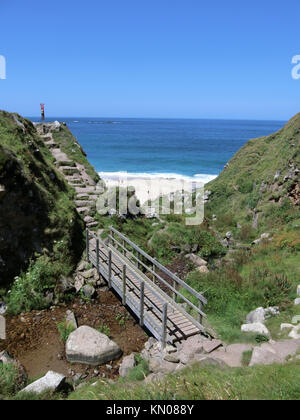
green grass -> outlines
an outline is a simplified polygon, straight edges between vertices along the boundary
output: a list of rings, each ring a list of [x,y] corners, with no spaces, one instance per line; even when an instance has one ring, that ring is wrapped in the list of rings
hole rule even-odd
[[[1,275],[1,287],[4,280],[6,289],[12,282],[14,277],[18,274],[21,284],[26,276],[27,268],[29,271],[27,281],[32,284],[30,279],[38,269],[33,267],[33,261],[29,268],[30,260],[34,261],[42,255],[49,257],[48,270],[52,270],[51,265],[54,266],[56,281],[61,275],[68,275],[74,268],[82,254],[84,248],[83,221],[76,212],[74,201],[74,192],[65,181],[63,177],[54,165],[54,160],[50,152],[36,132],[31,122],[19,116],[0,111],[0,136],[1,140],[0,151],[0,182],[7,186],[8,191],[14,191],[6,194],[6,202],[11,201],[11,205],[14,209],[18,228],[11,232],[14,237],[14,243],[19,242],[19,252],[12,255],[10,263],[10,275]],[[43,304],[43,299],[35,296],[29,297],[27,292],[23,303],[21,298],[14,296],[13,301],[13,312],[19,311],[18,306],[25,308],[27,299],[34,301],[33,306],[29,304],[29,309],[39,306],[38,301]],[[27,214],[27,222],[23,214],[23,207],[27,208],[30,195],[34,204],[32,214]],[[18,119],[25,127],[25,132],[16,124],[14,117]],[[20,294],[16,285],[12,287],[12,294]],[[2,215],[4,222],[10,224],[10,219],[6,220],[6,213]],[[53,276],[49,275],[49,281],[51,290]],[[2,249],[0,244],[0,251],[1,255],[8,251]],[[41,249],[36,253],[37,245],[41,245]],[[18,197],[18,203],[14,202],[14,196]],[[23,261],[18,255],[25,255]],[[41,287],[45,287],[45,282],[41,282]],[[15,184],[11,185],[12,179],[15,179]],[[11,246],[8,240],[5,246]],[[32,294],[37,293],[33,287]],[[22,269],[25,274],[19,274]],[[38,261],[36,266],[41,267]],[[15,263],[11,262],[15,257]],[[60,271],[56,270],[60,266]],[[36,287],[38,282],[34,282]]]
[[[103,334],[108,335],[106,336],[110,337],[110,332],[111,334],[110,328],[106,325],[105,324],[101,325],[101,326],[97,328],[97,332],[98,331]]]
[[[0,395],[9,396],[13,395],[17,390],[17,383],[18,373],[17,369],[14,364],[6,363],[8,364],[0,364]]]
[[[66,343],[71,333],[76,330],[75,329],[74,326],[67,322],[68,321],[62,321],[64,322],[57,323],[57,326],[61,341],[62,341],[65,343]]]
[[[254,367],[232,368],[222,370],[212,367],[201,368],[196,365],[176,374],[171,375],[157,383],[147,385],[136,382],[127,382],[125,387],[123,383],[111,384],[101,380],[94,386],[86,386],[69,395],[69,400],[194,400],[300,400],[300,362],[298,361],[282,366],[278,365]]]
[[[188,275],[187,281],[196,291],[203,292],[208,301],[204,309],[208,316],[208,322],[226,343],[245,342],[256,342],[260,339],[256,335],[241,333],[241,326],[245,321],[247,314],[258,307],[279,306],[281,313],[280,317],[274,316],[267,323],[273,336],[277,338],[281,322],[290,322],[292,315],[296,310],[291,306],[296,293],[296,287],[299,281],[298,273],[299,263],[290,252],[275,249],[272,243],[247,252],[243,251],[235,254],[235,261],[224,265],[206,275],[201,274],[195,271]],[[196,300],[186,292],[181,291],[196,304]]]

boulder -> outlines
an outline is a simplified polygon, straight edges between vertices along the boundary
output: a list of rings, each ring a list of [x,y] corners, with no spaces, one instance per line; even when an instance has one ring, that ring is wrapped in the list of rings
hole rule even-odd
[[[66,355],[69,362],[79,363],[96,366],[104,364],[108,362],[119,358],[122,354],[120,347],[105,335],[90,327],[86,326],[82,326],[70,334],[66,344]]]
[[[209,273],[209,269],[205,266],[200,266],[199,268],[198,266],[196,270],[201,273],[203,274],[207,274]]]
[[[265,312],[264,308],[260,307],[249,313],[246,319],[246,323],[249,324],[260,323],[264,323],[265,319]]]
[[[0,363],[6,364],[11,363],[15,363],[15,361],[5,350],[1,352],[0,353]]]
[[[158,373],[153,373],[147,376],[144,381],[146,384],[156,382],[158,382],[164,379],[164,374],[160,372]]]
[[[22,390],[22,392],[27,393],[31,393],[40,394],[46,391],[53,391],[51,392],[57,391],[61,389],[65,383],[66,378],[64,375],[51,371],[49,371],[45,376],[29,385],[27,387]]]
[[[133,354],[130,355],[125,357],[122,362],[119,369],[119,375],[122,377],[126,377],[131,369],[135,367],[136,364],[135,355]]]
[[[220,359],[209,356],[200,356],[202,357],[197,356],[196,361],[197,359],[197,364],[203,367],[209,366],[213,366],[222,369],[228,367],[226,363]]]
[[[206,266],[208,263],[203,259],[197,255],[195,254],[187,254],[186,257],[188,259],[196,266],[199,267]]]
[[[300,305],[300,298],[296,298],[294,302],[295,307],[296,306]]]
[[[83,290],[83,292],[86,298],[91,299],[92,299],[95,294],[96,291],[94,287],[90,285],[85,285],[82,290]]]
[[[300,339],[300,325],[299,325],[295,327],[293,325],[293,328],[289,334],[289,337],[296,340]]]
[[[186,364],[190,363],[195,359],[195,355],[198,354],[203,354],[204,351],[203,344],[205,340],[202,336],[198,335],[189,338],[184,342],[180,351],[179,356],[180,361],[182,364]]]
[[[7,307],[5,303],[4,302],[0,302],[0,315],[4,315],[7,309]]]
[[[0,317],[0,340],[6,340],[6,320],[1,314]]]
[[[72,311],[68,310],[66,313],[66,321],[67,325],[68,325],[74,328],[75,329],[77,329],[78,326],[77,323],[74,313]]]
[[[255,323],[242,325],[241,330],[243,332],[255,333],[267,336],[268,337],[270,337],[270,333],[269,331],[263,323],[257,322]]]
[[[282,323],[280,327],[281,332],[282,331],[286,329],[290,329],[294,328],[294,325],[287,323]]]
[[[167,361],[160,358],[158,358],[154,357],[156,358],[151,358],[149,364],[149,371],[153,373],[160,373],[158,372],[165,374],[173,373],[175,370],[177,366],[177,364],[172,362]]]
[[[275,351],[271,349],[260,347],[255,347],[253,351],[252,357],[249,366],[262,365],[268,365],[276,363],[282,363],[281,358],[277,355]]]

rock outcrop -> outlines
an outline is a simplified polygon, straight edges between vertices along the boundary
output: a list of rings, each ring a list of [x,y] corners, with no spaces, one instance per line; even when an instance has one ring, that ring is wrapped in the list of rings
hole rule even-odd
[[[71,362],[85,364],[95,366],[101,365],[111,361],[117,359],[121,356],[122,352],[119,346],[111,340],[105,335],[90,327],[86,326],[80,326],[77,330],[70,334],[66,344],[66,356],[68,361]]]

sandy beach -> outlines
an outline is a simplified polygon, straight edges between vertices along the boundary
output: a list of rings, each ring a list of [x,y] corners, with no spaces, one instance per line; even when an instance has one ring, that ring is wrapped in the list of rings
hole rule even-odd
[[[200,188],[208,182],[216,178],[214,175],[198,175],[194,177],[190,177],[176,174],[131,174],[124,172],[113,173],[102,172],[98,173],[105,182],[108,188],[119,187],[134,187],[136,195],[142,205],[148,200],[152,201],[156,199],[160,196],[164,196],[169,195],[178,191]]]

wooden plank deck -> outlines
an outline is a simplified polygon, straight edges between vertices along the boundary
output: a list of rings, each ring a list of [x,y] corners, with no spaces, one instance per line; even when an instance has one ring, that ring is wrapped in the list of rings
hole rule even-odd
[[[125,305],[129,307],[139,319],[142,326],[146,326],[156,338],[164,344],[184,340],[191,336],[204,332],[204,328],[168,295],[153,282],[124,255],[115,248],[112,244],[108,245],[94,236],[91,232],[87,231],[87,249],[89,261],[98,271],[101,276],[107,281],[109,286],[119,295]]]

